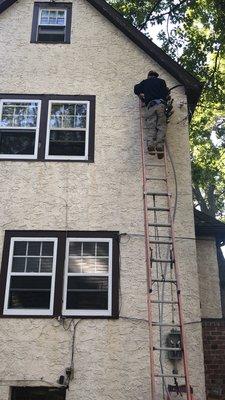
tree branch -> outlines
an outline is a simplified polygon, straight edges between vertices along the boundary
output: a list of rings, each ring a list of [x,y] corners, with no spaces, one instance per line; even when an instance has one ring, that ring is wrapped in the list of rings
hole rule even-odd
[[[146,17],[145,21],[139,28],[139,29],[143,29],[145,28],[147,23],[151,21],[153,21],[158,18],[162,17],[166,15],[170,15],[175,11],[182,5],[187,2],[187,6],[192,4],[193,2],[194,4],[194,0],[181,0],[179,4],[177,4],[166,12],[151,18],[152,13],[155,11],[155,8],[148,13]],[[160,1],[156,2],[158,3],[157,6],[160,2]]]
[[[147,15],[145,21],[139,28],[139,29],[143,29],[147,23],[152,14],[159,5],[160,4],[162,0],[160,0],[156,1],[156,2],[150,11]]]
[[[209,213],[209,211],[205,200],[202,195],[200,190],[199,187],[197,187],[193,186],[193,192],[194,196],[197,200],[200,206],[201,210],[202,211],[206,213]]]

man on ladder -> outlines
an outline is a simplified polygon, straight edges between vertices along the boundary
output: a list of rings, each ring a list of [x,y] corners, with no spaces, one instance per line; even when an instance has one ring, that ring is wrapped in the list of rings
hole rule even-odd
[[[169,90],[166,85],[166,82],[162,79],[158,78],[159,74],[155,71],[149,71],[147,79],[143,80],[138,84],[134,86],[134,93],[139,96],[140,100],[145,103],[146,109],[146,124],[149,131],[148,140],[148,149],[149,153],[154,155],[156,148],[158,158],[163,158],[164,144],[165,137],[166,133],[166,125],[167,121],[165,112],[166,106],[166,101],[169,94]]]

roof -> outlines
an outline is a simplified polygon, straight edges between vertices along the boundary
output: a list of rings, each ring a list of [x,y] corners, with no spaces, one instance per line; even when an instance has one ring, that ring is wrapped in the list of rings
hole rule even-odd
[[[218,240],[225,243],[225,223],[224,223],[209,215],[195,209],[194,211],[195,221],[195,228],[196,236],[215,236],[217,240]]]
[[[185,86],[189,106],[191,111],[193,112],[201,93],[203,86],[199,81],[184,69],[181,65],[176,62],[162,50],[130,23],[117,11],[104,0],[86,0],[119,29],[132,41],[140,48],[152,58],[162,67],[172,75],[181,84]],[[0,13],[1,13],[17,1],[15,0],[0,0]]]

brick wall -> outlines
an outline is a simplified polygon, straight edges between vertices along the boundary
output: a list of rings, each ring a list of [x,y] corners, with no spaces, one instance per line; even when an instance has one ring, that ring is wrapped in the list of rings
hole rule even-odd
[[[203,331],[203,338],[204,356],[205,366],[206,386],[207,400],[211,400],[216,399],[225,400],[225,319],[203,319],[202,325]]]

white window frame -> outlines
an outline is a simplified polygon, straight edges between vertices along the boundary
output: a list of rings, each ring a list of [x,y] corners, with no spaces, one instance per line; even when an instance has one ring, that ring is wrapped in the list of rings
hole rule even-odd
[[[6,285],[6,289],[5,293],[3,314],[6,315],[53,315],[54,302],[55,290],[56,264],[58,243],[58,238],[52,237],[11,237],[10,247],[8,265]],[[51,284],[50,301],[50,305],[49,309],[16,309],[8,308],[9,295],[10,285],[10,280],[11,276],[52,276]],[[12,272],[12,263],[13,259],[14,243],[20,241],[29,241],[50,242],[48,241],[54,242],[53,259],[52,273],[20,273]]]
[[[0,130],[30,130],[34,130],[35,132],[35,137],[34,154],[30,155],[22,154],[0,154],[0,159],[37,159],[38,151],[39,135],[40,123],[41,105],[42,101],[37,99],[12,99],[7,98],[5,99],[1,99],[0,102],[0,121],[2,118],[3,103],[29,103],[34,102],[38,104],[37,115],[37,121],[36,128],[34,127],[6,127],[0,126]]]
[[[62,9],[58,8],[41,8],[40,6],[39,10],[38,21],[38,26],[47,26],[52,27],[57,26],[66,27],[67,21],[67,9],[65,8],[60,8]],[[41,21],[41,12],[43,11],[63,11],[65,14],[65,20],[64,25],[54,24],[43,24],[39,21]]]
[[[89,131],[90,109],[90,101],[84,100],[86,101],[78,100],[66,100],[60,99],[62,100],[49,100],[48,105],[48,118],[47,122],[46,139],[45,155],[45,159],[54,160],[88,160],[89,137],[90,132]],[[73,156],[49,155],[50,132],[51,128],[50,129],[50,124],[51,112],[52,104],[86,104],[87,106],[86,123],[86,128],[53,128],[51,129],[58,130],[63,130],[84,131],[85,133],[85,155],[83,156]]]
[[[112,250],[113,240],[112,238],[91,238],[73,237],[75,238],[69,237],[71,238],[67,238],[65,259],[64,274],[63,302],[62,311],[62,316],[112,316],[112,270],[113,254]],[[108,278],[108,310],[80,309],[71,310],[66,309],[67,291],[68,281],[67,276],[96,276],[94,277],[107,276]],[[99,243],[105,242],[109,243],[109,268],[108,273],[97,273],[93,274],[89,273],[68,273],[69,257],[69,248],[70,242],[101,242]]]

